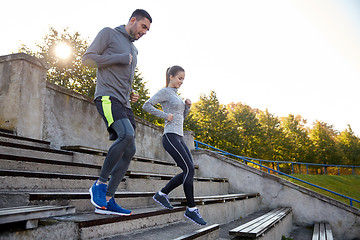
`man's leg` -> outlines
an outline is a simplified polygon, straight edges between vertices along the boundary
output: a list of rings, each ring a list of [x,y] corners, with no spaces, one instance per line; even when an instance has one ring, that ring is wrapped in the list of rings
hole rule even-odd
[[[99,180],[104,183],[106,183],[108,179],[110,174],[118,163],[122,158],[129,145],[132,144],[131,150],[135,150],[134,138],[135,134],[134,130],[128,118],[120,119],[114,122],[110,127],[117,133],[118,137],[116,141],[110,147],[101,170]],[[125,164],[125,173],[129,164]]]
[[[92,204],[98,208],[105,209],[107,206],[107,201],[112,197],[108,196],[105,200],[106,188],[107,190],[106,184],[110,174],[115,166],[122,158],[124,153],[128,146],[134,142],[134,129],[130,122],[127,118],[117,120],[111,124],[111,128],[116,132],[118,137],[116,141],[112,144],[108,152],[101,170],[99,180],[90,188],[91,200]],[[118,187],[116,185],[115,189]],[[125,166],[128,167],[128,164]]]
[[[106,196],[109,197],[114,197],[115,193],[116,190],[124,176],[136,151],[135,143],[134,139],[128,146],[125,150],[125,151],[122,157],[115,166],[112,171],[110,181],[109,180]]]

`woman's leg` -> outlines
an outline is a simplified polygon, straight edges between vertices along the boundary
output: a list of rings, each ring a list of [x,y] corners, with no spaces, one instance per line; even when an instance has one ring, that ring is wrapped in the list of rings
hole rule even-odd
[[[161,191],[166,194],[168,194],[174,189],[180,185],[183,184],[184,191],[189,207],[195,207],[193,186],[194,168],[192,159],[189,151],[186,145],[183,141],[181,136],[176,134],[168,133],[163,135],[163,145],[165,149],[173,158],[177,164],[183,171],[183,172],[179,174],[172,178],[169,182]]]

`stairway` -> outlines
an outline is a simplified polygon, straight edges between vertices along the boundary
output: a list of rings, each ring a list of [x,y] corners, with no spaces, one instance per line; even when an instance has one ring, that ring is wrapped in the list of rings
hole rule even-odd
[[[152,196],[167,183],[170,178],[181,171],[170,158],[168,161],[145,158],[137,155],[131,163],[126,176],[121,183],[115,196],[117,203],[122,206],[132,210],[133,214],[129,217],[100,215],[93,212],[94,208],[90,202],[89,188],[97,178],[104,158],[103,150],[89,149],[85,147],[64,146],[62,150],[52,149],[49,142],[19,137],[11,133],[0,132],[0,208],[34,206],[52,206],[75,207],[76,213],[69,212],[64,215],[56,215],[40,219],[37,227],[30,229],[19,228],[17,224],[8,224],[1,228],[0,239],[133,239],[230,239],[228,233],[219,234],[224,229],[228,229],[227,225],[253,215],[260,211],[260,197],[258,193],[229,193],[229,183],[226,177],[202,177],[196,169],[194,184],[197,205],[204,219],[208,222],[208,226],[198,226],[183,217],[186,204],[182,188],[178,188],[169,195],[170,200],[175,208],[171,210],[164,209],[152,200]]]

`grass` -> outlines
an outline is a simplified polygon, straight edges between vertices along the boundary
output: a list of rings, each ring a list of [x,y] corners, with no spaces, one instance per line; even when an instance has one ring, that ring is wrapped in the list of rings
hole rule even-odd
[[[335,175],[318,175],[296,174],[292,174],[292,176],[311,183],[338,193],[352,198],[360,201],[360,175],[339,175],[341,176]],[[347,204],[350,205],[350,200],[342,197],[309,185],[288,177],[279,175],[281,177],[292,182],[327,196]],[[353,206],[359,208],[360,208],[360,203],[358,203],[353,201]]]

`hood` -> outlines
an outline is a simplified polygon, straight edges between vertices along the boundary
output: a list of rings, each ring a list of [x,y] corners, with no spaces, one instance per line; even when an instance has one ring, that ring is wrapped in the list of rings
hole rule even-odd
[[[126,32],[125,25],[122,25],[117,27],[116,26],[115,30],[120,32],[125,36],[132,42],[133,42],[135,41],[127,31]]]

